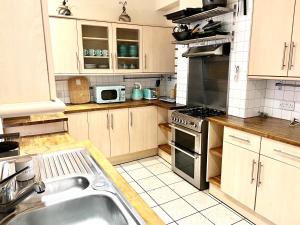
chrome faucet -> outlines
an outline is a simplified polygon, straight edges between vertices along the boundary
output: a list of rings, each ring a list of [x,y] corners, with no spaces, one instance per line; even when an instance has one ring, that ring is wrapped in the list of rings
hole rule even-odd
[[[24,172],[29,169],[29,167],[25,167],[25,168],[19,171],[0,181],[0,214],[3,213],[9,213],[15,210],[16,206],[24,200],[29,196],[35,192],[39,194],[44,192],[45,190],[45,184],[41,181],[36,181],[32,184],[31,184],[20,190],[18,190],[16,180],[16,176]]]

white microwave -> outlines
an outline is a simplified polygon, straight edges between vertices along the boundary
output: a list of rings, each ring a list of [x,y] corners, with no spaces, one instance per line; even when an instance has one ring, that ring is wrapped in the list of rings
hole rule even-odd
[[[94,86],[93,89],[93,98],[94,102],[99,103],[97,104],[104,103],[108,103],[125,102],[126,100],[125,86]]]

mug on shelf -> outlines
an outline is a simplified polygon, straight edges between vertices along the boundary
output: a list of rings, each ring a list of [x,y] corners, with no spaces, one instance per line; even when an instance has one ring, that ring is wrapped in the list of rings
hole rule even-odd
[[[102,54],[104,57],[108,57],[109,55],[109,53],[107,49],[103,49],[102,52]]]
[[[95,56],[103,56],[103,51],[100,49],[95,49]]]
[[[84,49],[83,52],[84,56],[89,56],[89,50],[88,49]]]
[[[88,49],[89,55],[90,56],[95,56],[95,49]]]

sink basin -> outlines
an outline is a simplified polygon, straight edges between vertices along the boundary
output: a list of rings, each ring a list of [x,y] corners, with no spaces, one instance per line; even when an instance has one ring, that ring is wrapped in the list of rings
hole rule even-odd
[[[124,213],[122,209],[122,205],[116,201],[111,196],[107,195],[99,194],[101,195],[93,195],[85,196],[71,200],[66,201],[24,213],[17,216],[14,219],[7,223],[7,225],[77,225],[94,225],[98,224],[105,225],[119,225],[136,224],[129,221],[125,218]]]

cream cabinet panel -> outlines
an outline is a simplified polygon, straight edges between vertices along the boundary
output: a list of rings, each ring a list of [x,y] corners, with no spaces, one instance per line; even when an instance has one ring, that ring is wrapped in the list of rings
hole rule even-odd
[[[133,108],[129,109],[129,123],[130,145],[130,152],[134,152],[156,148],[158,147],[157,140],[157,131],[158,127],[157,120],[157,107],[153,106],[143,107]]]
[[[257,189],[256,206],[255,211],[261,215],[268,219],[274,223],[280,225],[298,225],[300,220],[299,205],[300,193],[298,189],[300,177],[300,169],[294,167],[273,159],[263,156],[261,156],[260,160],[262,165],[260,175],[260,179],[261,183]]]
[[[0,62],[0,78],[1,82],[0,95],[0,104],[13,103],[21,103],[41,101],[47,101],[51,100],[50,85],[52,77],[48,70],[46,50],[48,37],[45,36],[44,28],[48,22],[43,16],[46,12],[45,7],[46,2],[38,0],[23,1],[15,0],[2,0],[0,10],[0,25],[2,30],[0,33],[0,47],[1,51]]]
[[[128,108],[124,109],[109,110],[110,118],[110,124],[111,128],[110,130],[111,150],[111,156],[117,156],[127,154],[129,153],[129,138],[128,119],[129,115],[128,114]]]
[[[88,116],[88,114],[86,113],[76,113],[74,114],[69,114],[67,115],[68,119],[68,127],[70,135],[76,139],[81,141],[84,140],[88,140],[89,138]]]
[[[237,200],[251,209],[254,209],[256,190],[257,166],[258,164],[259,154],[250,151],[228,143],[224,141],[223,146],[222,168],[221,179],[221,190],[225,193]]]
[[[289,76],[294,77],[300,77],[300,32],[300,6],[299,1],[298,1],[295,8],[295,14],[294,21],[293,32],[290,55],[289,67],[290,71],[289,72]]]
[[[286,77],[288,73],[288,67],[289,53],[293,24],[295,0],[266,0],[262,1],[258,0],[254,0],[253,19],[251,43],[250,53],[249,72],[249,76],[279,76]]]
[[[172,35],[172,29],[168,28],[158,27],[143,26],[143,50],[144,64],[143,62],[144,67],[143,72],[151,72],[174,73],[175,71],[175,47],[172,43],[173,40]]]
[[[89,135],[89,139],[97,148],[103,152],[106,157],[110,157],[110,129],[109,112],[105,110],[104,111],[100,111],[88,112],[88,117]]]
[[[69,73],[74,74],[79,74],[79,59],[78,50],[77,29],[76,20],[71,19],[51,18],[49,20],[50,24],[50,28],[52,47],[54,66],[54,72],[57,74],[67,74]]]

